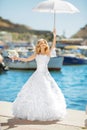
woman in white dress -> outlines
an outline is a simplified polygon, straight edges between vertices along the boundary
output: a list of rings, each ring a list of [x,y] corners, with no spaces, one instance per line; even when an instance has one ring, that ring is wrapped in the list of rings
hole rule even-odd
[[[15,57],[12,59],[16,60],[25,61],[23,62],[31,61],[35,59],[37,64],[37,68],[36,70],[24,85],[20,92],[18,93],[17,97],[13,103],[13,113],[15,117],[29,120],[50,121],[55,120],[59,120],[63,119],[66,114],[66,103],[63,94],[55,81],[50,74],[47,66],[50,59],[51,55],[52,52],[55,47],[56,41],[56,32],[54,28],[53,34],[54,38],[53,37],[53,42],[51,48],[49,48],[47,41],[43,39],[40,39],[37,43],[36,47],[35,52],[34,54],[27,58],[23,58]]]

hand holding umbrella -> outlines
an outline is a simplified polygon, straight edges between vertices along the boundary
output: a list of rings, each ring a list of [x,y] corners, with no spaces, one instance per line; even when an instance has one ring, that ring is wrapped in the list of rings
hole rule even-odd
[[[56,36],[56,28],[53,28],[53,34],[55,38]]]

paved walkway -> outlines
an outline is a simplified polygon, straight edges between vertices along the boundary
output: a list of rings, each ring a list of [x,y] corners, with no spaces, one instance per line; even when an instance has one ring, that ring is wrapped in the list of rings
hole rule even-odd
[[[84,111],[80,111],[76,110],[67,109],[67,114],[66,118],[62,121],[58,122],[59,121],[55,122],[57,121],[45,121],[47,122],[39,121],[31,121],[19,119],[14,118],[12,114],[12,103],[8,102],[1,102],[0,100],[0,130],[84,130],[84,129],[86,130],[87,128],[87,116],[85,112]]]

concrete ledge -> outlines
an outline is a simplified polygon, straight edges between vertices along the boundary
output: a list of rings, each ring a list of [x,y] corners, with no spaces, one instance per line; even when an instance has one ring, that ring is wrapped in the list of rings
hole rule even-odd
[[[54,121],[45,121],[47,122],[39,121],[33,121],[18,119],[14,118],[14,116],[12,114],[12,103],[10,102],[4,102],[0,101],[0,118],[1,128],[0,130],[8,129],[13,130],[26,130],[24,129],[29,130],[79,130],[86,129],[87,127],[87,116],[85,112],[86,111],[82,111],[67,109],[67,114],[64,120],[59,122],[57,121],[58,122]]]

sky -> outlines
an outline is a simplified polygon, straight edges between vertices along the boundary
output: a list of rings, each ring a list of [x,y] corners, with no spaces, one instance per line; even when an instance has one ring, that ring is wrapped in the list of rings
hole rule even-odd
[[[11,21],[12,22],[20,24],[24,24],[31,27],[32,29],[43,30],[47,30],[52,31],[53,29],[53,14],[51,13],[44,13],[36,12],[32,10],[36,5],[45,0],[0,0],[0,16]],[[65,0],[72,4],[80,10],[80,13],[70,14],[57,14],[56,17],[56,26],[57,34],[60,35],[64,34],[66,37],[70,37],[71,36],[80,30],[80,28],[84,27],[87,23],[87,0]]]

